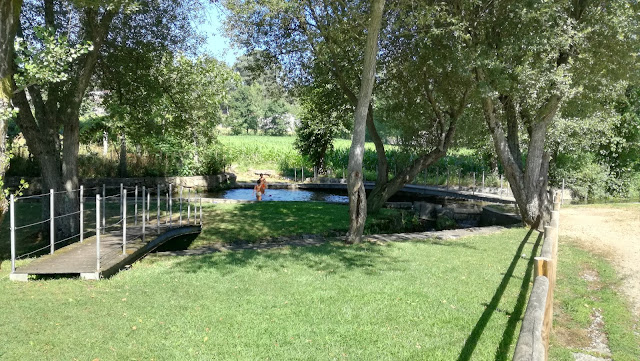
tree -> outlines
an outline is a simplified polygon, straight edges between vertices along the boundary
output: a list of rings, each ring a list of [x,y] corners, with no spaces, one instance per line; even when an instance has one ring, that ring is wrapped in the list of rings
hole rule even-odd
[[[389,4],[390,15],[384,25],[380,51],[382,61],[375,101],[371,103],[367,113],[367,131],[376,148],[378,161],[376,186],[367,199],[370,213],[379,210],[389,197],[415,178],[420,171],[444,155],[454,136],[456,123],[468,104],[468,95],[473,87],[472,72],[466,66],[473,57],[474,52],[458,40],[462,30],[457,22],[450,19],[440,4],[423,3],[419,5],[412,1],[400,1]],[[282,2],[228,0],[224,3],[230,11],[228,26],[233,36],[248,49],[260,49],[282,62],[299,88],[324,89],[338,89],[342,94],[343,101],[318,97],[307,100],[322,103],[334,102],[334,111],[342,112],[355,108],[358,100],[357,89],[361,81],[360,74],[364,54],[360,44],[364,43],[369,3],[357,1],[345,3],[319,0],[293,4]],[[377,117],[390,129],[404,128],[404,134],[415,134],[406,138],[406,146],[420,154],[411,164],[393,179],[389,179],[388,162],[384,144],[374,121]],[[320,144],[329,144],[330,139],[313,138]],[[375,116],[381,105],[385,108],[380,118]],[[322,131],[317,135],[330,136],[334,132]],[[331,112],[325,112],[323,117],[331,119]],[[319,103],[316,110],[329,108]],[[234,24],[243,24],[241,29]]]
[[[364,61],[361,79],[361,84],[355,111],[353,133],[349,156],[347,186],[349,201],[350,224],[346,242],[353,243],[361,241],[366,219],[366,195],[363,180],[363,170],[362,165],[364,153],[365,133],[367,118],[375,79],[376,63],[378,52],[378,41],[382,20],[385,0],[374,0],[371,6],[371,14],[370,21],[367,31],[367,38],[364,51]]]
[[[22,4],[22,0],[2,0],[0,3],[0,224],[1,224],[8,209],[8,203],[5,196],[4,189],[4,177],[9,161],[9,155],[6,148],[6,140],[8,128],[8,123],[13,115],[13,110],[11,104],[13,93],[12,79],[13,75],[14,41],[18,27],[21,8]]]
[[[351,126],[353,107],[346,100],[341,90],[334,85],[329,84],[320,86],[313,85],[302,88],[299,95],[302,106],[302,114],[300,124],[296,130],[296,137],[295,146],[298,151],[310,159],[319,172],[324,173],[325,167],[325,155],[333,149],[333,139],[340,134],[346,134]]]
[[[451,16],[461,21],[468,30],[465,39],[478,53],[473,69],[478,89],[478,98],[483,110],[485,121],[492,136],[494,147],[510,184],[524,221],[531,226],[540,226],[548,201],[547,185],[550,154],[546,147],[548,130],[567,101],[584,93],[596,94],[617,81],[628,77],[634,63],[634,47],[638,39],[637,4],[622,1],[602,3],[589,1],[547,2],[496,1],[486,4],[479,2],[461,3],[450,7]],[[521,148],[521,142],[526,143],[526,151]]]
[[[66,190],[62,205],[62,213],[71,213],[77,210],[78,204],[77,194],[78,182],[79,121],[81,104],[92,81],[99,58],[103,55],[103,44],[112,37],[123,34],[114,30],[114,24],[125,24],[132,23],[139,25],[129,41],[161,38],[164,34],[182,31],[185,26],[191,26],[189,12],[181,10],[190,9],[187,3],[166,1],[140,1],[116,0],[99,2],[78,0],[64,3],[52,0],[30,0],[25,3],[19,36],[24,39],[24,65],[18,69],[19,79],[24,80],[14,98],[14,104],[20,109],[17,122],[26,139],[30,152],[39,160],[44,189]],[[61,223],[62,231],[68,234],[76,230],[74,217],[67,217]],[[132,18],[130,14],[139,14]],[[46,76],[39,76],[43,72]]]
[[[372,116],[368,121],[368,127],[378,153],[378,171],[376,185],[367,198],[369,212],[377,212],[391,196],[415,179],[419,172],[444,157],[453,141],[457,126],[469,103],[469,95],[473,89],[472,74],[468,67],[473,58],[473,52],[465,43],[459,41],[463,29],[443,11],[441,3],[422,2],[419,6],[410,1],[398,1],[389,6],[390,17],[395,20],[387,25],[382,47],[383,56],[378,99],[378,113],[381,121],[400,135],[400,145],[418,156],[393,178],[389,180],[388,163],[382,141],[377,133]]]

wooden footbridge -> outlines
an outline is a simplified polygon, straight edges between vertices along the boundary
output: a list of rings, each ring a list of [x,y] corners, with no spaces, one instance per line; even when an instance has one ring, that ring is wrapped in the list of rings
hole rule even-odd
[[[31,276],[74,275],[86,279],[98,279],[109,276],[126,267],[169,240],[182,236],[201,233],[202,223],[201,197],[190,188],[181,187],[175,196],[173,188],[171,184],[147,190],[144,186],[139,198],[138,186],[112,190],[110,196],[107,187],[95,188],[89,190],[96,197],[85,197],[85,188],[79,187],[79,211],[63,214],[56,212],[55,206],[68,193],[51,191],[47,194],[16,198],[10,196],[11,270],[10,279],[17,281],[27,281]],[[28,208],[19,202],[29,202],[46,208],[48,202],[49,213],[44,220],[23,224],[16,224],[16,213]],[[20,246],[20,243],[43,245],[28,238],[40,233],[25,233],[24,230],[36,227],[48,229],[48,241],[45,246],[34,250]],[[40,255],[45,252],[49,254],[40,256],[21,266],[16,266],[20,259]],[[63,222],[63,218],[72,218],[73,222]],[[128,191],[133,191],[133,197],[127,197]],[[77,230],[70,233],[68,227]],[[18,250],[26,250],[22,254],[18,254]]]

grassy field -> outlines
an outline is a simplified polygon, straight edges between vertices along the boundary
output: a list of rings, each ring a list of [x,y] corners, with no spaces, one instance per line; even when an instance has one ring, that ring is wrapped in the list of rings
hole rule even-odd
[[[7,359],[204,359],[375,359],[482,360],[509,359],[513,341],[517,335],[518,317],[510,318],[509,313],[521,314],[526,293],[517,277],[510,283],[511,275],[524,275],[527,262],[514,253],[520,248],[524,230],[514,230],[497,237],[468,239],[447,244],[427,242],[347,247],[338,243],[309,248],[292,248],[262,252],[249,251],[188,258],[149,258],[109,280],[93,283],[70,280],[39,281],[22,284],[0,281],[1,299],[7,305],[3,311],[2,334],[10,335],[0,347],[0,357]],[[480,256],[495,253],[496,247],[509,249],[489,264]]]
[[[290,178],[301,177],[301,168],[304,167],[305,178],[313,175],[313,165],[305,160],[294,147],[295,136],[284,136],[280,137],[243,135],[241,136],[220,136],[219,140],[223,145],[229,161],[232,165],[232,169],[241,181],[248,181],[256,178],[254,174],[256,170],[272,170],[279,176]],[[468,149],[449,150],[449,155],[441,159],[426,172],[418,176],[414,183],[424,183],[434,185],[446,185],[448,176],[450,186],[470,186],[474,185],[473,172],[476,172],[476,185],[480,186],[482,179],[481,161],[474,152]],[[331,176],[340,178],[346,170],[350,145],[350,140],[336,139],[334,143],[334,149],[326,155],[326,164]],[[392,145],[386,145],[385,149],[389,163],[389,171],[392,176],[406,167],[415,156],[409,154]],[[366,142],[363,163],[366,179],[372,181],[376,179],[377,160],[374,143]],[[487,169],[485,182],[486,186],[500,186],[500,179]],[[296,174],[293,169],[298,169]],[[505,180],[504,186],[508,187]]]
[[[7,335],[0,346],[0,359],[104,360],[141,359],[168,360],[321,360],[330,359],[383,360],[511,360],[531,285],[533,256],[539,251],[540,240],[537,233],[518,228],[491,235],[443,241],[438,240],[347,246],[337,241],[311,247],[284,247],[280,249],[232,251],[192,257],[148,256],[127,270],[99,283],[68,279],[34,280],[24,284],[8,281],[8,262],[4,262],[0,275],[0,301],[4,306],[0,318],[0,334]],[[582,330],[590,322],[588,310],[594,307],[602,308],[615,360],[638,360],[637,336],[632,333],[633,322],[623,299],[614,292],[618,279],[609,264],[561,240],[556,319],[557,330]],[[191,247],[220,242],[250,241],[299,233],[332,233],[346,229],[346,206],[317,203],[264,203],[209,206],[205,208],[205,229]],[[552,339],[552,360],[571,360],[571,348],[556,333]],[[604,286],[593,292],[579,275],[587,266],[599,273]]]
[[[514,229],[492,236],[475,237],[452,241],[432,241],[348,246],[334,242],[315,247],[300,248],[290,247],[266,251],[228,252],[196,257],[147,257],[130,269],[100,283],[66,279],[13,283],[7,280],[8,263],[4,262],[0,277],[0,301],[5,305],[0,320],[0,334],[7,335],[0,347],[0,359],[98,359],[102,360],[147,359],[165,360],[182,359],[345,359],[506,360],[510,358],[528,293],[533,249],[537,247],[535,234],[528,236],[525,229]],[[207,209],[205,222],[210,225],[195,243],[202,244],[227,240],[220,234],[254,234],[252,227],[266,228],[264,236],[292,233],[290,229],[306,229],[318,233],[339,229],[346,223],[332,205],[319,205],[318,213],[331,215],[300,223],[306,213],[294,206],[287,217],[281,214],[258,224],[247,225],[247,218],[231,216],[227,219],[212,219],[219,210]],[[263,203],[253,210],[236,210],[250,218],[249,211],[259,215],[276,212]]]

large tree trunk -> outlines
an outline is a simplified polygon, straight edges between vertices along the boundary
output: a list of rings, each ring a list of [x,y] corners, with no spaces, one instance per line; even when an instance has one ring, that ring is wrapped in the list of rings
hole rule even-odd
[[[79,115],[83,97],[89,85],[98,56],[99,50],[107,35],[110,24],[115,14],[111,9],[99,16],[98,11],[92,8],[84,9],[83,26],[87,35],[86,40],[93,42],[93,48],[79,62],[79,66],[71,70],[72,75],[66,86],[59,84],[50,84],[46,86],[46,97],[38,85],[29,86],[26,90],[22,90],[15,95],[14,103],[20,110],[17,122],[24,136],[30,151],[40,163],[43,182],[43,193],[53,188],[56,192],[64,189],[64,193],[56,198],[56,207],[58,215],[72,213],[78,210],[78,191],[79,186],[78,171],[79,133]],[[58,236],[67,238],[78,231],[77,217],[70,216],[60,218],[58,224]],[[56,29],[53,8],[53,1],[44,1],[44,15],[47,26]],[[43,215],[48,213],[48,199],[43,204]],[[61,126],[63,130],[64,143],[62,148],[59,133]],[[59,157],[62,149],[62,159]],[[29,92],[28,99],[25,91]]]
[[[425,96],[432,108],[436,119],[436,127],[439,133],[436,148],[427,153],[422,155],[415,160],[406,168],[389,181],[386,166],[386,155],[378,152],[379,168],[380,166],[380,159],[384,157],[384,165],[385,175],[378,174],[378,180],[374,189],[370,192],[367,205],[369,213],[376,213],[383,207],[387,200],[401,189],[407,184],[411,183],[423,169],[436,162],[441,158],[445,156],[455,134],[456,124],[458,119],[462,114],[467,103],[468,88],[466,89],[455,107],[453,105],[449,111],[444,112],[435,99],[432,89],[427,88],[425,92]],[[377,150],[381,148],[383,153],[385,148],[376,146]],[[448,125],[445,118],[449,118]],[[373,123],[371,127],[375,130]],[[382,143],[380,139],[377,140]]]
[[[518,134],[511,129],[506,136],[502,124],[513,124],[518,119],[508,119],[516,114],[507,108],[500,113],[495,108],[493,99],[487,96],[483,97],[482,103],[485,119],[492,137],[497,155],[503,167],[522,217],[523,221],[530,226],[538,228],[542,226],[544,218],[548,215],[549,197],[547,189],[548,179],[548,171],[550,156],[545,150],[545,144],[548,126],[552,121],[560,105],[560,95],[552,95],[539,110],[529,126],[530,134],[525,167],[521,163],[521,155],[514,138]],[[478,80],[482,81],[484,77],[481,70],[476,70]],[[505,123],[499,120],[501,113]]]
[[[363,180],[363,163],[366,123],[375,77],[378,35],[380,31],[385,0],[374,0],[371,9],[371,18],[369,23],[365,48],[363,69],[361,79],[361,85],[354,117],[354,128],[349,156],[347,185],[349,198],[350,224],[346,242],[352,243],[361,242],[366,218],[366,195]]]
[[[9,164],[9,158],[6,149],[6,140],[9,120],[12,108],[11,101],[13,94],[13,79],[14,42],[18,26],[22,0],[1,0],[0,3],[0,192],[4,191],[4,176]],[[8,210],[8,203],[3,194],[0,197],[0,223],[1,225]],[[0,258],[0,269],[2,261]]]
[[[424,154],[416,159],[406,168],[389,181],[382,183],[376,183],[376,187],[371,191],[367,199],[367,207],[370,214],[376,213],[382,208],[389,198],[415,179],[422,170],[433,164],[446,155],[448,148],[451,143],[455,133],[456,119],[452,119],[441,144],[436,148],[428,153]]]

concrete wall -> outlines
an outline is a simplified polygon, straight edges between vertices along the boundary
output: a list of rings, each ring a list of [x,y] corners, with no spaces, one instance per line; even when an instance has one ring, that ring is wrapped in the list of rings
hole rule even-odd
[[[497,225],[505,226],[517,224],[522,222],[521,218],[515,214],[503,213],[488,207],[483,207],[482,214],[480,220],[480,226]]]
[[[159,184],[166,184],[171,183],[176,187],[180,186],[197,188],[201,190],[214,190],[222,186],[235,184],[236,180],[235,174],[231,173],[216,174],[218,175],[204,176],[177,177],[149,177],[127,178],[89,178],[80,180],[80,184],[87,188],[102,186],[104,183],[107,187],[114,186],[119,186],[121,183],[126,186],[134,186],[136,185],[150,187],[155,187]],[[25,195],[38,194],[43,193],[41,188],[42,184],[40,177],[30,178],[25,179],[29,184],[29,188],[25,191]],[[18,188],[21,178],[17,177],[7,177],[6,180],[7,187],[13,189]]]

